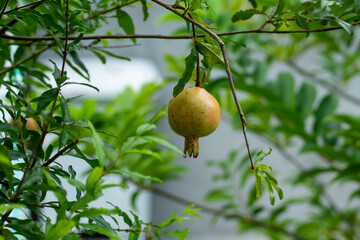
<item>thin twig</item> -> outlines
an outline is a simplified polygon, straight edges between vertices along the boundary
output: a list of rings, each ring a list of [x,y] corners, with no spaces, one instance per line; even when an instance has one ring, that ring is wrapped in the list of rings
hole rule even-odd
[[[66,0],[66,10],[65,15],[66,19],[65,28],[65,42],[63,52],[63,58],[60,76],[60,78],[63,78],[65,73],[65,69],[66,61],[68,53],[68,49],[69,31],[69,0]],[[49,115],[50,117],[53,113],[54,112],[57,101],[57,99],[60,93],[61,88],[61,84],[58,84],[57,89],[53,103],[53,104],[49,113]]]
[[[21,9],[30,7],[33,8],[38,6],[42,4],[46,1],[48,0],[42,0],[32,3],[28,4],[18,7],[15,8],[7,11],[3,13],[6,14],[11,13],[11,12],[20,10]]]
[[[331,210],[343,220],[354,233],[356,233],[355,227],[354,226],[352,222],[343,214],[333,198],[327,190],[325,186],[323,184],[313,177],[310,180],[322,195],[322,196],[328,203]],[[274,144],[280,154],[283,158],[289,162],[296,168],[300,171],[303,172],[308,171],[303,163],[299,161],[279,143],[277,141],[273,141],[269,138],[262,134],[257,134],[261,139],[267,141],[265,142]]]
[[[5,25],[5,26],[0,29],[0,36],[4,34],[5,34],[8,29],[9,28],[11,27],[19,21],[16,19],[14,19],[12,20],[6,24]],[[34,3],[26,5],[27,7],[31,6],[30,10],[31,9],[34,9],[42,4],[45,1],[39,1],[42,2],[38,4]],[[11,10],[9,11],[4,13],[7,14],[9,12],[13,11]]]
[[[53,46],[49,44],[47,45],[31,55],[27,56],[29,57],[24,58],[21,60],[13,64],[11,67],[5,68],[4,69],[0,71],[0,76],[1,76],[6,73],[15,69],[22,64],[30,60],[39,55],[47,50]]]
[[[258,29],[259,30],[261,30],[262,31],[266,25],[268,23],[269,23],[271,18],[278,8],[281,0],[279,0],[278,4],[275,6],[267,17],[266,19],[261,25]]]
[[[174,36],[157,34],[159,35],[143,34],[135,34],[133,35],[101,35],[87,36],[83,36],[82,40],[120,39],[169,39],[178,40],[187,39],[191,39],[194,37],[191,35],[182,35]],[[245,34],[293,34],[312,33],[333,31],[343,29],[342,27],[332,27],[330,28],[318,29],[300,30],[278,31],[262,30],[256,29],[225,32],[216,34],[218,37],[234,35]],[[39,41],[54,41],[52,36],[35,37],[19,36],[14,36],[3,34],[0,29],[0,38],[23,41],[30,41],[34,42]],[[78,36],[69,36],[67,40],[75,40]],[[206,34],[198,34],[196,38],[204,38]],[[356,26],[360,24],[360,20],[351,24],[352,26]],[[59,36],[59,39],[63,40],[66,39],[62,36]]]
[[[100,16],[108,13],[119,9],[126,6],[130,5],[139,1],[141,0],[132,0],[134,1],[130,1],[116,6],[112,8],[101,11],[98,12],[94,14],[89,16],[88,19],[93,19]]]
[[[335,201],[326,189],[326,187],[321,183],[314,178],[310,179],[314,185],[318,190],[321,193],[323,193],[323,196],[327,201],[331,210],[339,217],[343,220],[345,221],[345,222],[353,233],[356,233],[355,227],[351,220],[349,220],[347,216],[343,215],[345,214],[341,212]],[[279,151],[280,154],[300,170],[302,171],[306,171],[306,169],[304,165],[296,159],[287,151],[281,146],[279,144],[275,143],[275,145]]]
[[[238,100],[237,98],[235,89],[229,64],[227,58],[224,42],[220,39],[218,35],[214,33],[210,30],[201,24],[197,22],[183,14],[178,11],[171,6],[161,1],[157,0],[152,0],[152,1],[165,8],[179,16],[183,18],[187,21],[195,25],[208,34],[215,40],[217,41],[219,45],[222,52],[223,57],[226,70],[233,97],[235,103],[239,113],[243,128],[243,132],[245,140],[251,165],[251,168],[254,169],[254,165],[252,159],[251,153],[246,134],[246,124],[247,126],[246,120]]]
[[[292,60],[291,59],[287,61],[288,65],[290,66],[299,73],[306,77],[307,77],[311,78],[314,82],[326,88],[332,92],[340,96],[344,99],[354,104],[359,105],[360,105],[360,99],[347,93],[341,89],[341,88],[326,81],[322,79],[302,68]]]
[[[225,210],[218,209],[199,203],[189,200],[181,196],[176,195],[168,192],[161,189],[146,185],[133,182],[141,188],[152,192],[156,194],[165,198],[184,205],[187,206],[193,204],[197,208],[201,208],[202,211],[218,216],[222,217],[226,219],[233,219],[251,224],[255,226],[259,227],[280,233],[291,237],[298,240],[309,240],[309,239],[301,236],[291,231],[285,229],[279,226],[278,226],[251,218],[250,217],[246,217],[236,213],[232,213]]]
[[[46,162],[41,166],[47,167],[52,163],[59,157],[61,156],[68,150],[80,142],[80,140],[78,139],[76,139],[73,141],[65,147],[59,151],[52,157]]]
[[[6,0],[6,1],[2,10],[0,14],[0,21],[2,17],[9,2],[9,0]]]
[[[196,84],[195,85],[196,87],[200,87],[201,86],[200,75],[200,58],[199,54],[197,54],[196,65],[196,78],[195,80]],[[195,25],[194,23],[190,23],[192,24],[192,31],[193,39],[194,41],[197,37],[196,31],[195,29]],[[185,8],[181,6],[177,6],[176,8],[183,9],[185,14],[186,10]],[[188,13],[189,18],[193,19],[193,18],[191,14],[192,13]],[[175,5],[174,7],[175,9]]]

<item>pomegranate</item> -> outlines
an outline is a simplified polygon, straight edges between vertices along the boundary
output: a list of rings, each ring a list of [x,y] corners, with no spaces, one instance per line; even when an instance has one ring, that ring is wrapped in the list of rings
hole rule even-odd
[[[26,124],[25,126],[27,130],[32,130],[36,131],[38,127],[37,123],[36,122],[33,118],[26,118]],[[20,118],[19,118],[16,120],[16,124],[14,120],[11,120],[11,125],[16,126],[18,126],[20,129],[21,130],[23,124]]]
[[[171,99],[168,105],[168,118],[169,124],[173,131],[178,134],[185,137],[184,154],[188,154],[189,157],[193,156],[195,158],[199,155],[199,147],[198,138],[206,136],[212,133],[217,127],[220,121],[221,116],[219,104],[215,98],[203,88],[197,87],[190,87],[185,89],[174,98]]]

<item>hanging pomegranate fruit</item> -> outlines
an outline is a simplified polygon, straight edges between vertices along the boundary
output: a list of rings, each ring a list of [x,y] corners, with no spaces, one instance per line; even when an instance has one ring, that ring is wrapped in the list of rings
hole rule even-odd
[[[173,131],[178,134],[185,137],[184,154],[188,154],[189,157],[193,156],[195,158],[199,155],[199,147],[198,138],[206,136],[212,133],[217,127],[220,121],[221,116],[219,104],[215,98],[203,88],[199,87],[190,87],[185,89],[174,98],[171,99],[168,105],[168,118],[169,124]]]

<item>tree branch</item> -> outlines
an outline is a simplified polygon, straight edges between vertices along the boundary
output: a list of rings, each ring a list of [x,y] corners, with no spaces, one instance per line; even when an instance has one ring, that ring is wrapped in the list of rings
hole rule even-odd
[[[66,0],[66,10],[65,15],[66,19],[65,26],[65,42],[63,52],[63,58],[60,76],[61,78],[64,76],[65,70],[66,61],[68,53],[68,49],[69,31],[69,0]],[[49,115],[50,117],[53,113],[54,112],[58,96],[59,96],[61,88],[61,84],[59,84],[58,83],[57,90],[53,104],[49,113]]]
[[[46,167],[47,167],[59,157],[61,156],[68,150],[80,142],[80,141],[81,140],[77,139],[73,141],[65,147],[56,153],[56,154],[41,166]]]
[[[9,2],[9,0],[6,0],[6,1],[2,10],[0,14],[0,21],[2,17]]]
[[[22,64],[30,60],[44,52],[51,47],[53,46],[51,45],[46,45],[46,46],[42,48],[36,52],[31,55],[27,56],[29,57],[24,58],[21,60],[17,62],[10,67],[2,69],[0,72],[0,76],[1,76],[6,73],[15,69]]]
[[[209,206],[195,202],[174,194],[165,191],[161,189],[133,182],[141,188],[145,190],[150,191],[169,200],[182,204],[186,206],[193,204],[198,208],[201,208],[202,211],[225,218],[226,219],[231,219],[245,222],[253,225],[259,227],[269,230],[284,234],[298,240],[311,240],[301,236],[293,232],[267,222],[263,222],[252,218],[243,216],[239,214],[230,212],[224,210],[213,208]]]
[[[42,0],[32,3],[28,4],[18,7],[15,8],[7,11],[3,13],[6,14],[11,13],[11,12],[20,10],[21,9],[31,7],[32,9],[35,8],[45,2],[47,0]]]
[[[233,97],[235,103],[242,123],[244,137],[247,148],[250,161],[251,165],[251,168],[254,169],[254,165],[252,159],[251,153],[246,134],[246,127],[247,123],[239,102],[237,98],[235,89],[229,64],[227,58],[224,42],[220,39],[218,35],[214,33],[204,26],[183,14],[178,11],[171,6],[164,3],[164,2],[157,0],[152,0],[152,1],[165,8],[186,20],[187,21],[195,25],[208,34],[216,41],[217,41],[220,47],[223,56],[225,67]]]
[[[108,13],[119,9],[128,5],[130,5],[139,1],[141,0],[132,0],[134,1],[130,1],[116,6],[112,8],[101,11],[98,12],[88,17],[88,19],[93,19],[100,16]]]
[[[355,234],[356,230],[354,225],[351,221],[340,209],[333,198],[327,190],[325,186],[314,177],[309,180],[316,188],[322,196],[322,198],[326,200],[329,205],[329,208],[340,218],[346,223],[351,231]],[[296,168],[300,171],[303,172],[307,171],[306,167],[282,146],[277,142],[270,139],[264,135],[260,134],[256,134],[262,139],[270,143],[274,144],[280,154],[283,158],[289,162]]]
[[[281,0],[279,0],[278,4],[275,6],[267,17],[265,21],[264,21],[258,29],[259,30],[261,30],[262,31],[267,24],[268,23],[269,23],[274,13],[275,13],[279,6]]]
[[[328,82],[322,79],[302,68],[292,60],[291,59],[287,61],[288,65],[290,66],[299,73],[306,77],[307,77],[311,78],[314,82],[318,84],[340,96],[346,100],[352,103],[360,106],[360,98],[358,98],[349,94],[344,91],[339,87]]]
[[[174,36],[157,34],[159,35],[145,34],[135,34],[133,35],[101,35],[87,36],[83,36],[82,40],[120,39],[167,39],[178,40],[187,39],[191,39],[194,37],[191,35],[182,35]],[[293,34],[312,33],[333,31],[342,29],[342,27],[333,27],[332,28],[301,30],[277,31],[262,30],[260,29],[245,30],[225,32],[216,34],[218,37],[235,35],[242,34]],[[19,36],[13,36],[4,34],[0,29],[0,38],[12,40],[23,41],[30,41],[34,42],[41,41],[54,41],[52,36],[35,37]],[[75,40],[78,36],[69,36],[67,40]],[[206,34],[198,34],[196,38],[204,38]],[[356,26],[360,24],[360,20],[351,24],[352,26]],[[59,36],[60,40],[65,40],[65,37]]]
[[[31,6],[31,9],[35,9],[38,6],[45,2],[47,0],[43,0],[43,1],[36,2],[31,4],[25,5],[21,7],[13,9],[14,10],[10,10],[4,13],[5,14],[9,13],[10,12],[18,10],[22,8],[29,7]],[[6,24],[6,26],[0,29],[0,37],[4,34],[5,34],[9,27],[11,27],[19,21],[16,19],[14,19],[12,20]]]

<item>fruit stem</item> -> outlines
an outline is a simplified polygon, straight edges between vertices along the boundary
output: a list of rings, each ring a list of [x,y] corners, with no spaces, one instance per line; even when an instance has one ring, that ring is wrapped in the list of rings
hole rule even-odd
[[[199,146],[198,137],[191,136],[189,137],[185,137],[184,150],[184,154],[186,155],[187,153],[189,157],[193,157],[192,156],[196,159],[199,153]]]

